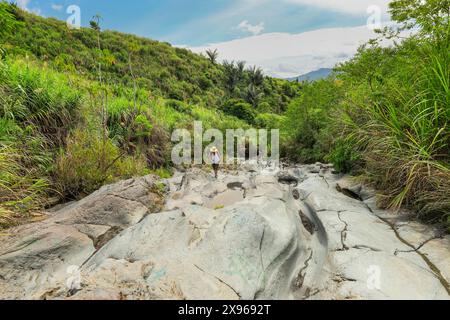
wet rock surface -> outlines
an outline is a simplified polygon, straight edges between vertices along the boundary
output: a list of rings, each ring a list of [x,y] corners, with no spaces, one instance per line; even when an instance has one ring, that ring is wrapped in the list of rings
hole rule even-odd
[[[450,238],[429,227],[375,207],[375,192],[336,173],[330,165],[293,166],[279,171],[247,164],[239,170],[223,172],[216,181],[211,173],[198,169],[189,170],[163,182],[151,177],[129,180],[105,187],[88,197],[51,213],[46,221],[9,230],[0,245],[0,298],[15,299],[272,299],[449,299],[450,255]],[[167,191],[165,205],[161,203],[161,188]]]

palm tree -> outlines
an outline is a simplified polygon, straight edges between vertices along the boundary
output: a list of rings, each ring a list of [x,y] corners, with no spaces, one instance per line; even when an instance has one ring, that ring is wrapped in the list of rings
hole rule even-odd
[[[239,75],[239,76],[242,80],[244,74],[245,66],[245,61],[238,61],[236,64],[237,71]]]
[[[247,89],[244,95],[245,100],[249,103],[254,107],[256,108],[261,100],[262,96],[262,94],[258,89],[257,87],[252,84],[250,84]]]
[[[217,62],[217,59],[219,55],[218,50],[216,49],[214,50],[207,50],[206,53],[208,58],[214,66]]]
[[[98,32],[101,31],[100,24],[100,20],[101,22],[102,18],[100,14],[97,14],[93,16],[93,17],[90,21],[90,25],[92,29]]]
[[[250,83],[255,86],[259,86],[263,84],[264,80],[264,75],[262,69],[255,66],[254,66],[248,70],[250,79]]]
[[[238,68],[235,66],[235,62],[233,60],[232,62],[224,61],[223,65],[225,70],[224,74],[225,76],[225,87],[231,95],[234,91],[237,85],[241,79],[240,77]]]

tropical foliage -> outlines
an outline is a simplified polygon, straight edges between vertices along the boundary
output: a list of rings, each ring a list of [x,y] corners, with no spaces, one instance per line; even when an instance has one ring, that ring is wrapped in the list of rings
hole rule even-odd
[[[450,55],[450,2],[441,0],[415,1],[396,0],[390,4],[393,19],[400,24],[400,28],[380,30],[381,37],[360,48],[357,55],[350,61],[337,67],[334,77],[324,81],[306,85],[300,97],[291,102],[286,117],[286,151],[290,157],[310,161],[325,159],[334,162],[338,169],[361,174],[382,193],[381,204],[395,208],[405,206],[415,209],[421,217],[434,221],[450,221]],[[397,36],[403,30],[415,30],[413,35],[402,41]],[[382,38],[396,39],[395,45],[387,48],[380,45]]]

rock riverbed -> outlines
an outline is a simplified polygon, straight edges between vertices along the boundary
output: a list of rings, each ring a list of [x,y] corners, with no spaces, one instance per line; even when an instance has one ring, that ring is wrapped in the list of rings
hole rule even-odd
[[[104,187],[85,199],[51,211],[45,221],[9,229],[0,239],[0,299],[315,299],[450,299],[450,237],[429,226],[416,222],[408,214],[397,214],[377,208],[375,192],[336,173],[331,166],[321,164],[289,167],[280,172],[247,164],[236,170],[223,171],[217,180],[209,173],[199,169],[191,169],[168,180],[161,180],[151,176],[128,180]]]

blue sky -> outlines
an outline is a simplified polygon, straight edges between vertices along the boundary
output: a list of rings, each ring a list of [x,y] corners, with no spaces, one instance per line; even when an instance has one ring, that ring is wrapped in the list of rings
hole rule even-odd
[[[320,32],[345,28],[356,28],[366,24],[368,17],[367,8],[372,4],[378,4],[384,14],[387,0],[131,0],[127,1],[108,0],[16,0],[20,5],[28,10],[47,17],[54,17],[65,20],[69,17],[66,10],[69,5],[78,5],[81,10],[82,25],[87,26],[90,19],[97,12],[103,16],[102,28],[117,30],[171,43],[175,45],[191,48],[195,51],[200,51],[214,44],[236,44],[236,40],[243,40],[275,34],[286,35],[297,35],[309,32]],[[277,72],[262,65],[264,58],[259,62],[253,60],[248,45],[244,56],[253,63],[257,63],[274,76]],[[295,60],[291,53],[286,53],[287,61]],[[305,68],[298,68],[298,72],[305,71]],[[274,57],[268,56],[269,61]],[[228,58],[225,53],[223,59]],[[311,65],[311,69],[318,66]],[[292,73],[297,72],[294,67]],[[329,64],[336,63],[330,60]],[[342,34],[343,41],[346,36]]]

